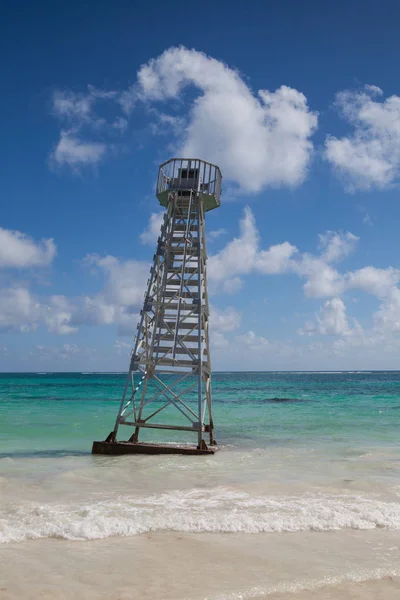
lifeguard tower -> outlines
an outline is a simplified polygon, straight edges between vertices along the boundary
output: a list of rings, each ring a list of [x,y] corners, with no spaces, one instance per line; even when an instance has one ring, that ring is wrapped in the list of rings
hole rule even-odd
[[[98,454],[128,454],[132,453],[153,454],[179,453],[184,454],[213,454],[216,446],[212,413],[211,364],[209,341],[209,310],[207,286],[207,259],[205,225],[205,213],[220,206],[222,176],[218,166],[196,159],[173,158],[159,167],[156,195],[161,205],[166,209],[151,269],[130,361],[129,371],[113,430],[104,441],[94,441],[92,452]],[[163,442],[141,441],[141,434],[149,429],[162,431]],[[121,431],[129,428],[129,434],[120,439]],[[185,436],[185,442],[177,440],[178,433]]]

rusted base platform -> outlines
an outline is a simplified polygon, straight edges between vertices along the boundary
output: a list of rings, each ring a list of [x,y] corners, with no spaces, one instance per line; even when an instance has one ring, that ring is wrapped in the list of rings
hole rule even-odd
[[[203,455],[210,455],[214,454],[218,447],[214,446],[206,449],[199,449],[194,446],[167,445],[142,443],[121,442],[93,441],[92,454],[122,455],[129,454],[146,454],[150,455],[165,454]]]

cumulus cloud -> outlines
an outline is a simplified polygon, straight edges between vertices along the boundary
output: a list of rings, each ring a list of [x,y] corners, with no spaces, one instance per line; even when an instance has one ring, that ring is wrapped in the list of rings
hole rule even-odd
[[[270,344],[266,337],[256,335],[252,330],[250,330],[243,335],[236,336],[236,341],[240,344],[248,347],[253,350],[257,349],[258,350],[264,348],[269,347]]]
[[[74,333],[78,331],[77,327],[71,325],[75,309],[70,300],[61,295],[55,295],[50,297],[49,302],[43,305],[41,309],[41,316],[42,320],[50,332],[62,335],[66,335]]]
[[[353,251],[358,240],[357,236],[349,232],[333,232],[329,231],[319,236],[319,243],[320,255],[314,255],[307,253],[300,253],[298,249],[287,241],[271,246],[267,249],[260,249],[260,237],[256,224],[254,215],[250,208],[246,207],[242,218],[239,223],[240,235],[232,239],[216,254],[210,256],[208,264],[208,273],[212,291],[216,291],[218,282],[218,291],[233,292],[239,290],[242,283],[240,276],[252,273],[260,273],[266,275],[273,275],[287,273],[294,273],[305,280],[304,289],[306,296],[311,297],[339,296],[347,285],[346,278],[331,264],[340,261]]]
[[[200,93],[191,106],[188,125],[183,133],[184,139],[180,152],[183,156],[202,157],[221,166],[226,179],[236,182],[245,190],[259,192],[263,187],[284,185],[297,186],[305,179],[313,151],[313,146],[310,139],[317,126],[317,114],[309,110],[305,96],[297,90],[283,85],[275,91],[261,90],[255,95],[239,74],[222,62],[195,50],[180,47],[167,49],[163,54],[141,67],[138,74],[138,89],[132,91],[142,102],[153,103],[179,98],[187,86],[194,86]]]
[[[315,322],[307,322],[302,330],[297,331],[301,335],[315,335],[313,334],[336,336],[347,340],[351,337],[351,342],[346,342],[354,346],[359,345],[364,345],[368,339],[365,335],[363,329],[356,319],[352,319],[352,326],[350,326],[346,311],[346,306],[344,302],[341,298],[332,298],[324,303],[315,317]]]
[[[331,231],[328,231],[324,234],[320,234],[319,236],[321,255],[321,259],[329,263],[340,261],[348,255],[354,250],[359,238],[350,232],[344,232],[340,233]]]
[[[207,239],[210,240],[214,240],[219,238],[222,236],[227,234],[228,233],[226,229],[222,228],[220,228],[216,230],[212,230],[207,233]]]
[[[138,316],[143,300],[143,296],[149,272],[149,264],[134,260],[122,261],[115,257],[92,254],[86,257],[84,262],[101,281],[101,290],[96,294],[73,297],[69,298],[63,295],[52,295],[45,297],[33,294],[26,285],[13,283],[8,287],[0,287],[0,331],[12,331],[25,333],[35,330],[40,325],[45,327],[51,334],[66,335],[76,333],[81,325],[116,325],[120,334],[134,334]]]
[[[397,287],[393,287],[387,294],[386,298],[384,299],[374,317],[375,330],[387,334],[396,333],[400,332],[400,289]]]
[[[74,169],[99,163],[106,155],[108,141],[92,140],[92,134],[102,132],[103,136],[127,130],[129,115],[138,103],[145,104],[151,120],[150,129],[156,135],[167,132],[176,138],[175,150],[183,156],[200,157],[217,164],[223,169],[225,179],[234,182],[246,191],[257,192],[267,186],[298,186],[305,180],[313,154],[313,145],[311,138],[317,127],[319,117],[308,106],[306,97],[299,90],[283,85],[274,91],[262,89],[255,93],[237,71],[220,61],[201,52],[183,47],[171,47],[158,57],[150,60],[139,69],[135,83],[124,90],[100,90],[88,85],[86,91],[77,93],[70,90],[55,90],[52,99],[52,112],[63,124],[58,144],[51,154],[51,163],[66,165]],[[173,110],[160,110],[161,102],[165,106],[176,99],[180,99],[181,114],[173,114]],[[113,114],[111,120],[98,116],[97,105],[108,102],[107,115]],[[196,96],[190,104],[185,104],[185,90],[190,87],[196,89]]]
[[[313,330],[323,335],[349,335],[350,329],[347,317],[345,304],[341,298],[333,298],[325,302],[321,308],[319,313],[316,318],[317,324]],[[311,327],[306,327],[306,332],[310,333],[313,331]]]
[[[377,336],[379,332],[395,332],[400,329],[400,270],[392,267],[382,268],[367,266],[359,269],[340,272],[336,264],[349,256],[355,249],[359,238],[350,232],[326,232],[318,237],[319,242],[317,254],[303,253],[287,241],[264,250],[260,249],[260,237],[252,211],[247,207],[239,224],[240,234],[231,240],[216,254],[209,257],[209,276],[211,291],[237,291],[243,284],[243,276],[254,273],[265,274],[292,273],[305,280],[303,289],[306,297],[327,299],[313,322],[306,323],[299,333],[311,335],[315,334],[343,336],[352,336],[352,345],[369,343],[371,336],[367,337],[355,319],[350,327],[346,314],[345,304],[341,296],[347,292],[357,290],[367,293],[380,299],[381,303],[378,312],[374,316],[374,328]]]
[[[306,280],[303,287],[305,295],[310,298],[317,298],[329,296],[335,296],[342,293],[344,289],[344,277],[337,269],[326,262],[319,257],[306,253],[300,257],[299,261],[292,263],[293,271],[298,275]]]
[[[53,94],[53,112],[57,117],[71,121],[76,120],[79,125],[83,121],[90,121],[92,118],[92,110],[94,98],[91,94],[78,94],[68,90],[55,90]]]
[[[347,289],[358,289],[378,297],[384,297],[388,295],[394,287],[396,287],[400,280],[400,270],[390,267],[385,269],[368,266],[347,274]]]
[[[348,90],[338,93],[336,97],[336,104],[344,119],[354,128],[351,135],[338,138],[329,135],[325,143],[325,155],[327,159],[343,178],[346,186],[349,191],[387,188],[398,182],[400,173],[400,97],[395,95],[382,100],[382,90],[376,86],[365,86],[361,91],[352,91]]]
[[[115,112],[120,93],[114,90],[108,91],[97,89],[89,85],[85,93],[78,93],[68,90],[55,90],[52,99],[52,112],[63,124],[58,142],[50,155],[50,165],[55,166],[67,166],[75,171],[86,166],[95,166],[104,159],[108,151],[115,146],[111,143],[91,139],[94,132],[97,136],[101,132],[103,136],[107,134],[123,133],[128,125],[127,119],[121,115],[116,115],[109,121],[97,115],[95,109],[98,102],[113,102]]]
[[[36,329],[40,318],[41,306],[30,293],[27,289],[21,286],[16,285],[9,288],[0,288],[0,331],[11,331],[24,333]]]
[[[245,274],[251,272],[255,261],[259,242],[259,234],[255,224],[254,214],[247,206],[244,211],[244,215],[239,224],[240,232],[239,236],[228,242],[221,251],[214,255],[210,256],[208,263],[208,275],[211,281],[221,281],[239,275]]]
[[[210,309],[210,321],[212,325],[212,329],[215,331],[224,333],[232,331],[236,329],[240,326],[241,320],[241,314],[236,310],[232,307],[228,307],[225,309],[220,309],[211,304]]]
[[[87,349],[75,344],[67,344],[67,343],[60,346],[51,346],[37,345],[29,352],[29,356],[33,359],[38,359],[43,362],[52,361],[60,362],[69,361],[79,355],[85,355],[85,358],[90,358],[90,354],[93,354],[93,348],[87,353]]]
[[[76,308],[71,301],[64,296],[51,296],[45,300],[33,294],[26,286],[15,284],[8,287],[0,288],[0,331],[10,331],[22,333],[28,333],[36,330],[39,325],[43,325],[47,328],[49,332],[62,335],[74,333],[79,329],[71,325]]]
[[[96,267],[106,276],[106,284],[103,290],[102,294],[109,302],[128,307],[136,307],[142,302],[146,284],[149,274],[149,265],[147,262],[132,260],[122,261],[115,257],[109,255],[102,257],[93,253],[86,258],[86,263]]]
[[[164,217],[164,212],[151,213],[151,215],[148,224],[145,230],[140,234],[140,239],[143,244],[154,245],[156,242],[159,236]]]
[[[102,142],[86,141],[81,140],[73,130],[61,130],[60,134],[60,138],[55,148],[49,157],[52,164],[61,165],[66,165],[76,170],[78,167],[98,164],[103,158],[108,147]]]
[[[0,227],[0,268],[24,268],[50,265],[56,254],[56,248],[53,239],[44,239],[37,243],[21,231],[8,230]]]
[[[142,305],[146,284],[149,274],[149,263],[133,260],[122,261],[115,257],[110,255],[102,257],[96,254],[86,256],[85,263],[96,270],[103,277],[104,285],[100,293],[93,296],[84,296],[77,300],[77,308],[73,321],[79,324],[104,325],[116,323],[119,327],[119,333],[130,335],[134,334],[137,318],[137,314]]]
[[[223,291],[236,291],[240,289],[241,281],[239,276],[255,272],[266,274],[276,274],[285,272],[289,270],[291,257],[297,252],[297,248],[286,242],[272,246],[266,250],[260,250],[260,238],[253,212],[247,206],[244,211],[244,215],[239,224],[240,231],[239,236],[228,242],[222,250],[216,254],[210,256],[208,263],[208,275],[211,283],[221,283]]]

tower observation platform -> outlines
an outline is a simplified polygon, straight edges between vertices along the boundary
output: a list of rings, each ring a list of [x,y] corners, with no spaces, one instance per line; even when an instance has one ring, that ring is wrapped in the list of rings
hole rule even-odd
[[[222,176],[219,167],[198,159],[173,158],[159,167],[156,195],[165,212],[150,272],[129,365],[129,371],[118,410],[114,428],[104,441],[93,441],[92,454],[213,454],[216,448],[212,411],[211,362],[209,339],[209,309],[207,283],[207,258],[205,224],[205,213],[220,206]],[[128,430],[121,441],[121,429]],[[152,438],[157,429],[157,442]]]

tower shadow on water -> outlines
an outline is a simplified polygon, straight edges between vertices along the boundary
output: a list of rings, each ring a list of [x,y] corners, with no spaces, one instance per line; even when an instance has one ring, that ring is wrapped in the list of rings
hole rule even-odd
[[[159,167],[156,195],[165,212],[151,269],[130,361],[129,371],[113,430],[104,441],[93,441],[92,454],[213,454],[216,448],[212,413],[211,364],[209,342],[209,311],[206,268],[207,262],[205,223],[205,212],[219,207],[222,178],[219,167],[198,159],[173,158]],[[140,438],[145,429],[162,430],[173,439],[158,443],[143,442]],[[196,438],[189,443],[177,443],[174,432]],[[129,430],[123,442],[120,437],[122,427]]]

